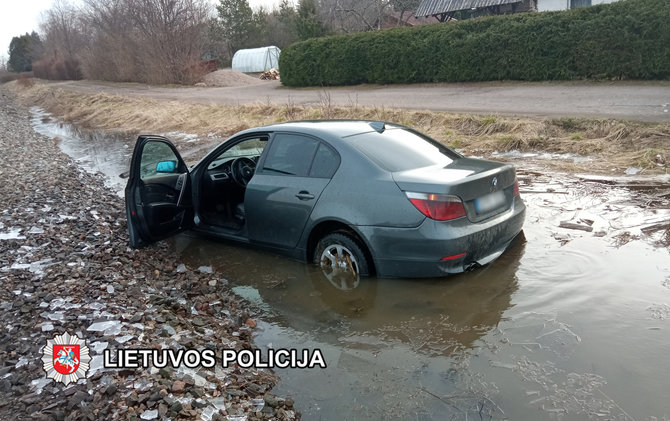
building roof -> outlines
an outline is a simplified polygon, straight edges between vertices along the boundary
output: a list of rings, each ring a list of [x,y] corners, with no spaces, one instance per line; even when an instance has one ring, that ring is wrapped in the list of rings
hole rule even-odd
[[[461,10],[467,10],[475,8],[481,8],[504,5],[505,4],[519,3],[522,0],[422,0],[414,16],[430,16],[453,12]]]

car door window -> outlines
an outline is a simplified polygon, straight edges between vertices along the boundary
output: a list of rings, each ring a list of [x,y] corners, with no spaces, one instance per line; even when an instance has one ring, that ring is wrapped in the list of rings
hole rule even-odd
[[[318,148],[309,173],[310,177],[323,178],[331,178],[339,166],[340,162],[339,155],[329,147],[322,143],[321,143]]]
[[[171,174],[175,174],[180,172],[179,164],[179,160],[170,146],[164,142],[156,141],[151,141],[145,145],[142,152],[140,170],[140,178],[142,180],[160,175]]]
[[[307,176],[309,172],[316,151],[319,146],[319,141],[315,139],[306,136],[290,134],[277,134],[273,140],[267,157],[263,165],[263,171],[270,174],[278,174],[300,176]]]

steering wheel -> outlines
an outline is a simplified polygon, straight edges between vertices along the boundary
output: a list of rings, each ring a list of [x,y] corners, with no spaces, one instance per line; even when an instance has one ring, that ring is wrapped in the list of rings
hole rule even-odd
[[[231,167],[231,174],[234,181],[241,187],[246,187],[248,183],[254,175],[256,164],[252,159],[245,157],[240,157],[232,161]]]

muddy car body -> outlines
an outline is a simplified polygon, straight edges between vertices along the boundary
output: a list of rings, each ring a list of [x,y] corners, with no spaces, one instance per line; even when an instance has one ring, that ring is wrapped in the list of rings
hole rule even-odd
[[[302,260],[318,263],[332,282],[341,274],[413,277],[431,277],[460,272],[489,262],[498,257],[521,230],[525,215],[525,206],[519,196],[514,167],[502,163],[468,158],[409,128],[389,123],[357,121],[316,121],[277,124],[243,131],[226,140],[189,170],[175,148],[165,137],[140,135],[135,147],[125,195],[131,246],[140,247],[188,228],[217,238],[247,243],[282,252]]]

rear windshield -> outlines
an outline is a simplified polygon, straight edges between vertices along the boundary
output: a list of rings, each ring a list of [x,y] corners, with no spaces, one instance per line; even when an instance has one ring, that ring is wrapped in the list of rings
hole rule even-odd
[[[371,160],[384,169],[391,172],[396,172],[437,165],[444,167],[460,156],[457,153],[434,141],[407,130],[398,128],[396,129],[388,128],[381,133],[375,131],[352,136],[350,138],[352,145],[364,154]]]

